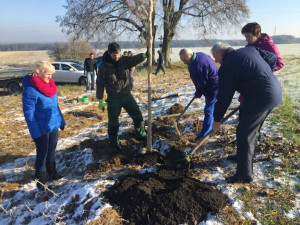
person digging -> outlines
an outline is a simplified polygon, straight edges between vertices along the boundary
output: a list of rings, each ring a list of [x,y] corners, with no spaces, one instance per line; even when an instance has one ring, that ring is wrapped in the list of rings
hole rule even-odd
[[[105,105],[103,102],[104,87],[107,93],[108,129],[108,133],[110,146],[119,150],[121,149],[119,143],[118,133],[119,129],[119,122],[118,118],[123,107],[132,119],[133,119],[135,130],[136,139],[146,139],[146,133],[145,131],[143,117],[138,105],[130,92],[132,88],[132,79],[130,79],[130,72],[131,68],[144,61],[144,59],[148,57],[148,53],[143,53],[132,56],[121,57],[121,49],[118,43],[114,42],[108,45],[108,49],[103,56],[103,63],[100,65],[96,83],[97,84],[96,93],[97,99],[99,99],[98,107],[103,111],[105,110]]]
[[[190,78],[191,78],[195,86],[196,91],[195,94],[195,98],[201,98],[202,95],[204,95],[206,104],[205,103],[204,114],[205,114],[202,128],[196,139],[197,141],[207,135],[212,128],[214,107],[218,90],[218,69],[215,64],[211,57],[201,52],[195,53],[190,49],[184,48],[179,53],[180,59],[184,64],[188,65],[188,69],[190,74]]]
[[[273,53],[253,47],[242,48],[235,50],[230,47],[227,43],[217,42],[211,50],[213,56],[221,65],[218,72],[219,80],[219,86],[217,98],[218,100],[215,106],[214,115],[214,120],[212,128],[215,133],[220,130],[221,121],[225,113],[231,102],[236,90],[244,96],[244,101],[241,107],[242,112],[236,129],[237,149],[237,167],[235,175],[226,178],[227,183],[250,183],[253,179],[253,162],[257,140],[261,127],[268,116],[274,108],[281,104],[282,100],[282,89],[279,81],[273,73],[277,57]]]

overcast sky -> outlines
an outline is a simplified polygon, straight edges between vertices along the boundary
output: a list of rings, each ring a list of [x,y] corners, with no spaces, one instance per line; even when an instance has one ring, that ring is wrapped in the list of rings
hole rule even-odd
[[[62,33],[58,23],[54,22],[57,15],[63,16],[66,11],[63,7],[65,0],[1,0],[0,7],[0,43],[41,42],[52,42],[67,41],[67,36]],[[262,32],[271,35],[281,35],[285,34],[300,37],[300,0],[248,0],[247,4],[250,9],[250,17],[247,22],[258,22],[262,27]],[[239,30],[237,32],[229,35],[225,32],[213,36],[218,39],[244,39]],[[191,37],[191,34],[182,34],[184,33],[178,35],[176,39],[196,39]]]

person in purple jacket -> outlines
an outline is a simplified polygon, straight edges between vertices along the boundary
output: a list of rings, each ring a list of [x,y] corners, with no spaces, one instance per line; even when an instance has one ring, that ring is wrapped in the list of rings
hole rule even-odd
[[[261,27],[258,23],[254,22],[253,23],[249,23],[245,25],[242,29],[241,33],[243,34],[246,39],[246,41],[249,43],[245,46],[247,47],[252,46],[257,47],[263,50],[271,52],[275,54],[277,58],[276,65],[274,71],[277,71],[283,68],[284,64],[284,63],[278,48],[273,42],[272,38],[267,34],[265,33],[261,33]]]
[[[267,34],[265,33],[261,33],[261,27],[258,23],[254,22],[253,23],[249,23],[245,25],[242,29],[241,33],[243,34],[246,39],[247,43],[246,47],[254,46],[266,51],[271,52],[275,54],[277,58],[276,63],[276,65],[274,69],[275,72],[283,68],[284,64],[283,60],[278,48],[273,42],[272,38]],[[239,95],[239,100],[242,104],[244,100],[243,95]],[[241,116],[242,112],[240,112]]]
[[[184,64],[188,65],[188,69],[190,73],[190,76],[196,88],[195,97],[200,99],[202,95],[204,95],[206,104],[205,103],[204,114],[205,114],[202,128],[196,139],[199,139],[205,136],[212,128],[214,107],[218,90],[218,69],[215,64],[211,57],[201,52],[194,53],[189,49],[185,48],[180,51],[179,55],[181,60]]]

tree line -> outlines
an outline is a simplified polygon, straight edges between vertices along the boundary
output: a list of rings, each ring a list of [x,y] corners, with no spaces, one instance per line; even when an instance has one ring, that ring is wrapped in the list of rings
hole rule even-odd
[[[173,40],[171,43],[171,47],[175,48],[194,47],[208,47],[214,44],[219,41],[226,42],[232,46],[243,46],[248,43],[244,40],[235,40],[213,39],[203,39],[199,40]],[[15,43],[11,44],[0,44],[0,51],[29,51],[48,50],[52,50],[56,46],[63,43]],[[296,38],[291,35],[276,35],[271,37],[275,44],[291,44],[300,43],[300,38]],[[143,44],[139,41],[118,41],[122,49],[123,48],[128,48],[132,49],[137,48],[144,48]],[[91,46],[97,49],[106,49],[109,42],[90,42]],[[162,46],[162,42],[156,40],[153,47],[158,48]]]

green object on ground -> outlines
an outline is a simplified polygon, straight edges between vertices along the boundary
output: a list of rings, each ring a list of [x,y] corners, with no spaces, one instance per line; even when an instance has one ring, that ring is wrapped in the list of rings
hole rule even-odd
[[[87,103],[89,99],[89,97],[87,96],[80,96],[79,98],[79,102],[80,101],[84,103]]]

